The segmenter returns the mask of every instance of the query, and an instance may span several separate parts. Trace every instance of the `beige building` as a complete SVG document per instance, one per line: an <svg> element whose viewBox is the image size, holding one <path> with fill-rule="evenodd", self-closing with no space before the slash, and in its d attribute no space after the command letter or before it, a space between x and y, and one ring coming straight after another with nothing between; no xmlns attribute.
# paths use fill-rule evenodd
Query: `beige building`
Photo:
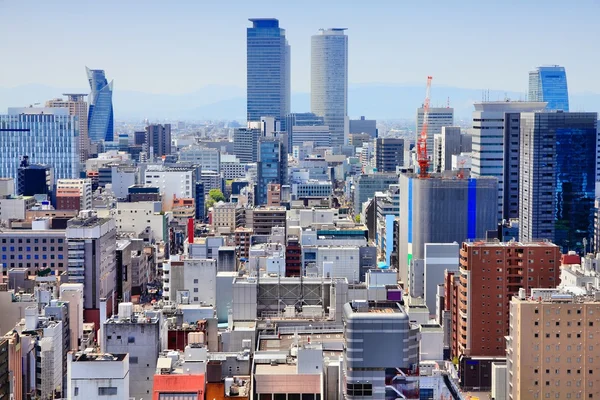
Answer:
<svg viewBox="0 0 600 400"><path fill-rule="evenodd" d="M525 297L525 290L521 290L519 295L513 297L510 303L510 333L507 339L507 399L513 400L526 399L600 399L600 341L600 292L589 294L575 295L556 289L533 289L530 297ZM584 289L577 289L585 294Z"/></svg>
<svg viewBox="0 0 600 400"><path fill-rule="evenodd" d="M56 208L60 210L88 210L92 209L92 183L91 179L58 179L56 187Z"/></svg>
<svg viewBox="0 0 600 400"><path fill-rule="evenodd" d="M88 105L85 99L84 99L87 94L63 94L67 96L67 100L60 99L60 98L47 101L46 103L46 107L53 107L69 108L69 115L77 117L79 122L79 140L80 160L83 164L88 159L89 153L88 120Z"/></svg>
<svg viewBox="0 0 600 400"><path fill-rule="evenodd" d="M229 232L233 232L236 228L236 218L239 208L237 204L233 203L227 203L221 201L213 205L212 226L214 231L222 231L224 227L225 229L229 229Z"/></svg>

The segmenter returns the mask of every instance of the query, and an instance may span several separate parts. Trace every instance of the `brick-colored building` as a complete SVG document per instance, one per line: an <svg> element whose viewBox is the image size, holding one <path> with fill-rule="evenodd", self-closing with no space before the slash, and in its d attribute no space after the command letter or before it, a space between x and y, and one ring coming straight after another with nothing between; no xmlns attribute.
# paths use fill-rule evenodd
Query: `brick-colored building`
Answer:
<svg viewBox="0 0 600 400"><path fill-rule="evenodd" d="M459 281L451 280L446 282L452 292L449 298L453 304L449 304L451 308L452 329L451 340L451 356L456 357L463 355L473 357L498 357L505 355L505 336L509 334L509 306L512 296L517 294L520 288L528 290L532 288L554 288L559 284L561 252L558 246L548 242L526 243L510 242L506 243L484 242L462 243L460 255Z"/></svg>

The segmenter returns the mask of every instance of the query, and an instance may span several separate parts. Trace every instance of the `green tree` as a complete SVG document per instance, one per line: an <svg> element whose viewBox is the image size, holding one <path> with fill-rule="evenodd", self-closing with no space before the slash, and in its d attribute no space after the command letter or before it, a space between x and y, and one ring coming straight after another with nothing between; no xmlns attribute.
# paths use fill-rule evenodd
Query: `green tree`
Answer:
<svg viewBox="0 0 600 400"><path fill-rule="evenodd" d="M210 208L211 207L216 203L220 201L224 201L226 200L221 190L217 189L211 189L209 192L208 197L209 198L205 200L205 205L206 209Z"/></svg>
<svg viewBox="0 0 600 400"><path fill-rule="evenodd" d="M361 219L360 215L356 215L354 218L356 223L360 223Z"/></svg>

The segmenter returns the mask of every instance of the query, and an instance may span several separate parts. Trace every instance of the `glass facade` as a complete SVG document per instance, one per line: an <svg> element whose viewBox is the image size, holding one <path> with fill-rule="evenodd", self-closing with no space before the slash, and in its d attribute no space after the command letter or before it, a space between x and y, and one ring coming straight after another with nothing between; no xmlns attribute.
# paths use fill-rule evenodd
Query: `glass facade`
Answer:
<svg viewBox="0 0 600 400"><path fill-rule="evenodd" d="M68 116L68 109L46 108L37 109L33 108L16 109L10 108L7 115L0 115L0 164L0 176L17 178L21 158L25 155L29 156L29 161L33 163L44 164L53 169L54 183L58 179L73 179L78 177L79 171L79 125L76 116Z"/></svg>
<svg viewBox="0 0 600 400"><path fill-rule="evenodd" d="M89 98L88 127L88 135L91 142L97 142L101 140L112 142L114 138L114 129L112 96L113 88L113 80L109 83L106 78L104 70L92 70L86 67L87 75L91 91Z"/></svg>
<svg viewBox="0 0 600 400"><path fill-rule="evenodd" d="M271 116L280 119L284 125L286 115L290 112L290 49L285 36L285 30L280 28L278 19L249 19L253 24L252 28L247 28L247 121L260 121L261 117Z"/></svg>
<svg viewBox="0 0 600 400"><path fill-rule="evenodd" d="M529 73L529 89L528 93L529 101L541 101L548 102L546 110L561 110L567 112L569 111L569 104L567 80L565 68L558 66L546 66L540 67Z"/></svg>
<svg viewBox="0 0 600 400"><path fill-rule="evenodd" d="M521 163L519 212L521 241L530 241L538 239L548 239L560 246L564 252L570 250L583 251L583 239L590 241L593 236L594 206L597 161L596 157L597 123L597 113L522 113L521 118Z"/></svg>
<svg viewBox="0 0 600 400"><path fill-rule="evenodd" d="M343 28L335 28L322 30L311 38L311 112L324 117L325 125L329 126L332 146L340 146L345 144L348 127L346 122L347 118L348 74L348 38L345 34Z"/></svg>
<svg viewBox="0 0 600 400"><path fill-rule="evenodd" d="M256 205L262 205L267 203L267 187L269 183L276 183L280 184L284 182L283 176L286 172L287 168L281 168L284 166L283 157L287 158L287 154L283 145L279 139L273 138L261 138L259 142L259 160L257 166L257 173L258 177L257 188Z"/></svg>

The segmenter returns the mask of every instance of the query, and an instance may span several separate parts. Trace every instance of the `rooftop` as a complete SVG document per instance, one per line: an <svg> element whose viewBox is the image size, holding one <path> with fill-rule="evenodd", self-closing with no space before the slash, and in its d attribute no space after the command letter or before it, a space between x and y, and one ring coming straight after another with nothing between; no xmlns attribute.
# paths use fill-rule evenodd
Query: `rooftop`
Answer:
<svg viewBox="0 0 600 400"><path fill-rule="evenodd" d="M557 245L549 241L527 242L519 242L515 241L507 242L501 242L494 240L489 241L481 240L480 241L470 242L464 242L463 245L470 247L491 247L495 248L500 247L554 247L558 248Z"/></svg>
<svg viewBox="0 0 600 400"><path fill-rule="evenodd" d="M127 354L128 353L122 354L98 353L83 352L79 352L74 355L73 360L75 362L87 362L96 361L100 362L105 361L123 361Z"/></svg>

